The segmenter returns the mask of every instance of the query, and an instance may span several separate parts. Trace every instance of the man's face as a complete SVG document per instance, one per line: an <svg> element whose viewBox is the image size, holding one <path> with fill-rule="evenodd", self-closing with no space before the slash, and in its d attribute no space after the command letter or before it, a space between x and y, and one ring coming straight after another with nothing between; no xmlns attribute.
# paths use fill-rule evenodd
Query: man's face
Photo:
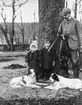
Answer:
<svg viewBox="0 0 82 105"><path fill-rule="evenodd" d="M68 14L65 14L64 13L63 18L68 20L70 16L69 12Z"/></svg>

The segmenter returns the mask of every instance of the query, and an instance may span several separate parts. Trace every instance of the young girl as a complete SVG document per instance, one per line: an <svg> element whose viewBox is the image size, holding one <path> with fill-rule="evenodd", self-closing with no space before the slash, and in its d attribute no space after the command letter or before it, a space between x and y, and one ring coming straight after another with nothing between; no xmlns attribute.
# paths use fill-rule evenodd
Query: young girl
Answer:
<svg viewBox="0 0 82 105"><path fill-rule="evenodd" d="M29 68L28 71L29 74L30 69L34 69L34 70L36 77L36 81L38 81L39 75L41 73L41 69L40 64L41 66L40 57L41 57L40 52L38 49L38 43L35 39L34 42L33 40L30 46L30 50L27 54L25 58L26 62L27 63L28 63Z"/></svg>

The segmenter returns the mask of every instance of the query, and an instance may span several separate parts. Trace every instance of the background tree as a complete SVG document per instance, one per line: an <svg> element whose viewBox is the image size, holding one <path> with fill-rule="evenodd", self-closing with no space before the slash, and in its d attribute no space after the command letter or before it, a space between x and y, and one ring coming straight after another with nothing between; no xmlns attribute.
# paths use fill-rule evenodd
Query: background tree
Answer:
<svg viewBox="0 0 82 105"><path fill-rule="evenodd" d="M73 0L72 11L73 9L74 14L74 18L77 18L77 14L82 11L81 8L82 2L81 4L82 0ZM68 7L68 4L69 0L65 0L65 7ZM80 15L80 14L79 13L79 15Z"/></svg>
<svg viewBox="0 0 82 105"><path fill-rule="evenodd" d="M77 18L77 9L78 5L80 5L82 0L75 0L75 3L74 8L75 6L74 11L74 17Z"/></svg>
<svg viewBox="0 0 82 105"><path fill-rule="evenodd" d="M68 7L68 0L65 0L65 7Z"/></svg>
<svg viewBox="0 0 82 105"><path fill-rule="evenodd" d="M0 14L3 20L4 24L4 27L1 23L0 26L0 30L3 35L5 38L7 45L9 51L11 46L9 38L7 37L9 37L8 34L8 28L6 20L6 13L5 15L4 10L1 6L0 10L1 8L1 13Z"/></svg>
<svg viewBox="0 0 82 105"><path fill-rule="evenodd" d="M11 41L11 51L13 51L13 38L15 33L14 28L14 24L16 16L15 14L18 9L28 1L29 0L2 0L3 5L6 7L12 7L12 14L13 12L12 17L12 28ZM17 8L16 9L16 7L17 7Z"/></svg>
<svg viewBox="0 0 82 105"><path fill-rule="evenodd" d="M62 9L63 7L64 9L65 1L66 0L39 0L39 44L40 42L39 46L40 45L39 47L40 49L43 45L44 40L47 36L49 38L52 43L53 41L57 36L57 32L59 25L61 21L61 18L59 16Z"/></svg>
<svg viewBox="0 0 82 105"><path fill-rule="evenodd" d="M21 27L18 23L17 25L19 28L21 33L22 39L22 50L24 50L24 33L25 35L24 28L24 24L22 18L22 12L20 10L20 15L21 23Z"/></svg>

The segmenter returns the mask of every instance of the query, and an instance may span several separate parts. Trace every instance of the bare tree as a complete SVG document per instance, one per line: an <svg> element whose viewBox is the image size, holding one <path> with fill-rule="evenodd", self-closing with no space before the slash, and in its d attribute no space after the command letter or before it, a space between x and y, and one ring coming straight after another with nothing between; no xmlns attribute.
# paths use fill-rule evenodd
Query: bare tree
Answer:
<svg viewBox="0 0 82 105"><path fill-rule="evenodd" d="M10 51L10 45L11 47L10 41L8 37L8 28L6 20L6 13L4 16L3 12L4 10L1 6L1 13L0 14L4 22L4 25L0 24L0 29L5 38L7 45L7 46Z"/></svg>
<svg viewBox="0 0 82 105"><path fill-rule="evenodd" d="M68 0L65 0L65 7L69 6L68 5Z"/></svg>
<svg viewBox="0 0 82 105"><path fill-rule="evenodd" d="M9 0L11 1L7 0L2 0L3 5L6 7L12 7L12 14L13 12L12 17L12 28L11 41L11 51L13 51L13 38L15 33L14 28L14 24L16 16L15 14L18 9L28 1L29 0ZM17 8L16 9L16 7L17 7Z"/></svg>
<svg viewBox="0 0 82 105"><path fill-rule="evenodd" d="M73 0L73 7L74 17L77 18L78 7L77 9L77 7L82 4L81 3L82 0ZM68 0L65 0L65 7L68 7Z"/></svg>
<svg viewBox="0 0 82 105"><path fill-rule="evenodd" d="M74 13L74 17L77 18L77 0L75 0L75 6Z"/></svg>
<svg viewBox="0 0 82 105"><path fill-rule="evenodd" d="M82 0L75 0L74 8L75 6L74 11L74 17L77 18L77 7L81 2Z"/></svg>
<svg viewBox="0 0 82 105"><path fill-rule="evenodd" d="M21 27L18 23L17 25L19 28L21 32L22 40L22 50L24 50L24 24L22 18L22 12L20 12L21 25Z"/></svg>

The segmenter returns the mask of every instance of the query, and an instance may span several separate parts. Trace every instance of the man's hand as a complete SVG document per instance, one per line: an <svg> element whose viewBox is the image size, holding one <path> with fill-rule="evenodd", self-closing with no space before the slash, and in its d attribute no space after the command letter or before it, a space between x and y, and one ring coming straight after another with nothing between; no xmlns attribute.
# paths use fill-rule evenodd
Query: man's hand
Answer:
<svg viewBox="0 0 82 105"><path fill-rule="evenodd" d="M64 34L61 34L62 39L65 40Z"/></svg>

